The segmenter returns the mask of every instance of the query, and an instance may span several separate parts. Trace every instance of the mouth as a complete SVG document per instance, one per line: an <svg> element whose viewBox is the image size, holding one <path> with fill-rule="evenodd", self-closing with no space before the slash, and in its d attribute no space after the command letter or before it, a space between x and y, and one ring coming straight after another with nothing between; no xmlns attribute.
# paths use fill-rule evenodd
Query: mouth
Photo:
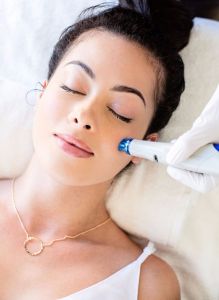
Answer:
<svg viewBox="0 0 219 300"><path fill-rule="evenodd" d="M66 145L68 145L72 146L72 148L80 150L81 152L86 153L90 155L94 155L94 154L87 145L75 138L69 135L59 134L55 134L53 135L66 143Z"/></svg>

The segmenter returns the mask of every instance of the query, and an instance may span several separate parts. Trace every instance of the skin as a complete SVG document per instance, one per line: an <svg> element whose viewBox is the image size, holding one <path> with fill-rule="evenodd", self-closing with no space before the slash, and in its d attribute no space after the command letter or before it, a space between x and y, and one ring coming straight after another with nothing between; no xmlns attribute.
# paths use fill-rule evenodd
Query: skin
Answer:
<svg viewBox="0 0 219 300"><path fill-rule="evenodd" d="M105 208L104 201L113 179L131 161L137 165L141 159L127 155L117 150L119 142L126 137L142 139L150 123L154 111L153 95L155 83L155 76L153 68L147 57L146 52L136 44L108 32L94 32L91 36L89 32L83 35L79 43L69 49L49 82L44 81L43 90L37 99L33 125L33 135L34 153L25 171L15 181L15 201L20 215L30 234L41 238L44 242L68 235L73 235L91 228L107 219L109 215ZM139 257L142 252L113 221L74 240L67 240L55 243L52 247L48 247L42 255L35 257L29 257L21 246L24 240L24 233L19 224L11 201L11 180L0 183L0 206L2 211L0 223L2 244L0 255L1 268L0 281L5 283L1 290L3 299L11 299L17 296L17 292L21 290L22 299L51 299L60 298L81 290L106 278ZM156 300L175 300L180 299L178 282L175 274L171 267L155 255L151 255L142 263L139 284L139 300L151 299ZM95 154L89 158L77 158L66 154L58 145L53 133L72 133L87 144ZM124 85L137 88L146 99L146 107L138 96L129 93L109 91L115 85ZM96 75L96 80L92 80L78 65L64 65L73 60L79 60L88 65ZM116 117L107 107L111 108L119 114L134 120L130 123L126 123ZM83 95L68 93L59 87L64 84L83 93ZM148 136L149 140L156 140L159 136L155 133ZM14 272L15 268L19 270L22 265L22 272ZM10 227L10 236L5 229ZM83 126L90 125L90 130Z"/></svg>
<svg viewBox="0 0 219 300"><path fill-rule="evenodd" d="M37 100L33 126L33 142L35 151L26 170L17 179L15 183L15 199L18 210L30 232L44 239L50 240L66 234L73 235L88 229L106 220L109 215L104 204L105 197L115 176L132 160L133 164L139 163L140 159L126 154L117 150L119 142L126 137L142 139L153 115L154 105L152 96L155 83L155 75L152 65L148 62L146 52L136 44L108 32L97 32L88 32L81 36L80 42L70 49L64 57L49 82L45 81L43 91ZM52 133L72 133L85 142L94 151L94 156L87 158L78 158L67 155L58 145ZM139 89L145 99L146 107L138 96L133 93L109 91L115 85L125 85ZM91 79L79 65L65 65L72 60L81 61L89 66L95 73L96 79ZM111 108L119 114L133 119L132 123L127 123L117 118L107 107ZM60 87L63 84L86 95L68 93ZM154 140L158 137L154 134L147 138ZM84 124L90 124L90 129L85 129ZM75 117L78 122L73 121Z"/></svg>

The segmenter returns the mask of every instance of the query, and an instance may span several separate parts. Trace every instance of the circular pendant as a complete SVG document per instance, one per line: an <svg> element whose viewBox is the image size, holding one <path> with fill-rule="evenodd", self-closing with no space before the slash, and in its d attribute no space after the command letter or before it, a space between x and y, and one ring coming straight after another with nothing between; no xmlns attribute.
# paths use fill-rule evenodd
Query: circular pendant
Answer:
<svg viewBox="0 0 219 300"><path fill-rule="evenodd" d="M40 254L43 250L44 248L42 240L38 238L35 237L31 237L31 236L27 238L24 242L24 247L27 253L33 256ZM35 251L35 248L40 250L33 252L34 249Z"/></svg>

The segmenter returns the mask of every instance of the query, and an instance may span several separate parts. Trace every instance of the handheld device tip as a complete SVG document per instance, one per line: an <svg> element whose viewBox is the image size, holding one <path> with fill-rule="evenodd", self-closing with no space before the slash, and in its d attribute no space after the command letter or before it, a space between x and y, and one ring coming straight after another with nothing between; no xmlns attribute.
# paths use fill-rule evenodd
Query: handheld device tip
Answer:
<svg viewBox="0 0 219 300"><path fill-rule="evenodd" d="M213 144L214 148L218 151L219 151L219 143L217 144L215 144L217 143Z"/></svg>
<svg viewBox="0 0 219 300"><path fill-rule="evenodd" d="M126 152L124 153L130 154L129 151L129 145L132 140L134 139L131 138L126 138L122 140L121 141L119 144L118 149L120 151Z"/></svg>

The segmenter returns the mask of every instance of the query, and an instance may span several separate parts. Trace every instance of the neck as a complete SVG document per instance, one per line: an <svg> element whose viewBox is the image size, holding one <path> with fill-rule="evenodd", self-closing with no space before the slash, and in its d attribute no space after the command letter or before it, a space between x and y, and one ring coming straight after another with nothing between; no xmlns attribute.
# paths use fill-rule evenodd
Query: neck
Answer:
<svg viewBox="0 0 219 300"><path fill-rule="evenodd" d="M37 236L43 239L50 240L68 235L72 236L89 229L105 221L109 216L105 206L105 201L106 195L112 181L104 182L99 184L87 186L74 186L61 183L41 170L34 155L32 159L24 173L15 180L14 187L14 200L22 221L27 231L30 235ZM94 235L99 229L93 231Z"/></svg>

